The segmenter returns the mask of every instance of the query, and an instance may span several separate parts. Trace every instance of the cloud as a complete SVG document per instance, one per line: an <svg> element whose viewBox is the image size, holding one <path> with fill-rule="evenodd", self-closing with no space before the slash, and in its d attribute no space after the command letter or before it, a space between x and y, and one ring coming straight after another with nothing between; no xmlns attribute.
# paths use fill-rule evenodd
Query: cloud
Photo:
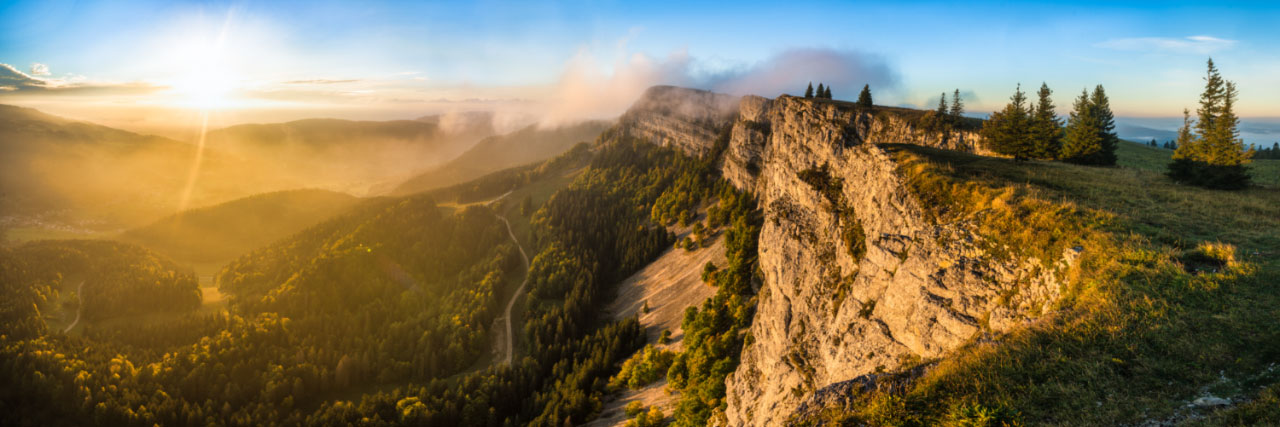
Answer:
<svg viewBox="0 0 1280 427"><path fill-rule="evenodd" d="M33 90L46 89L46 81L31 76L18 70L14 67L8 64L0 63L0 85L10 89L10 91Z"/></svg>
<svg viewBox="0 0 1280 427"><path fill-rule="evenodd" d="M760 63L713 76L707 83L707 89L734 94L753 94L771 97L782 93L799 94L812 82L815 86L820 83L832 88L833 97L851 100L866 83L875 88L896 88L899 83L898 73L881 57L853 51L828 49L791 49L780 53Z"/></svg>
<svg viewBox="0 0 1280 427"><path fill-rule="evenodd" d="M693 80L690 75L690 58L685 51L673 52L665 58L657 59L641 54L622 55L610 64L601 64L589 50L581 49L567 64L552 92L543 122L550 124L559 124L583 119L615 117L627 108L649 87L661 84L667 84L688 86Z"/></svg>
<svg viewBox="0 0 1280 427"><path fill-rule="evenodd" d="M1232 48L1238 41L1202 35L1181 38L1149 37L1111 39L1095 44L1096 47L1124 51L1154 52L1187 54L1208 54L1217 51Z"/></svg>
<svg viewBox="0 0 1280 427"><path fill-rule="evenodd" d="M294 80L282 82L285 84L334 84L351 83L358 82L361 80L353 79L310 79L306 80Z"/></svg>
<svg viewBox="0 0 1280 427"><path fill-rule="evenodd" d="M51 74L49 68L46 64L38 63L33 63L30 70L32 76L48 76Z"/></svg>
<svg viewBox="0 0 1280 427"><path fill-rule="evenodd" d="M138 94L149 93L163 89L164 87L141 82L127 83L113 83L87 82L84 78L79 76L64 78L42 78L27 74L8 64L0 63L0 95L6 94L35 93L54 95L99 95Z"/></svg>
<svg viewBox="0 0 1280 427"><path fill-rule="evenodd" d="M701 72L701 62L684 51L673 52L664 58L654 58L644 54L626 52L625 43L618 43L614 61L602 64L590 50L580 50L566 65L561 77L553 87L543 123L560 123L583 119L615 117L623 112L648 88L657 85L670 85L691 87L738 95L753 94L771 97L784 93L800 94L809 83L831 85L834 97L841 99L852 99L865 83L877 88L893 88L899 85L899 74L881 57L847 50L803 48L786 50L758 63L742 65L714 72Z"/></svg>

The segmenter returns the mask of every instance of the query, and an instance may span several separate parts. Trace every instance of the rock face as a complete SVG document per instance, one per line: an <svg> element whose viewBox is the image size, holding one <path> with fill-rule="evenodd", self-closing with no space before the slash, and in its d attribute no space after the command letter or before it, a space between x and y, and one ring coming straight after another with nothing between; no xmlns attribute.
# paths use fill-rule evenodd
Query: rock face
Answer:
<svg viewBox="0 0 1280 427"><path fill-rule="evenodd" d="M705 91L667 86L656 86L649 89L619 120L619 129L632 136L664 146L672 146L696 155L704 154L711 149L720 129L729 124L737 111L737 97Z"/></svg>
<svg viewBox="0 0 1280 427"><path fill-rule="evenodd" d="M964 224L932 224L898 172L895 160L875 143L895 142L976 151L978 136L968 131L942 135L915 129L907 116L892 109L863 110L849 105L783 96L773 100L749 96L738 101L722 168L723 176L737 187L754 191L765 214L759 244L759 260L764 280L748 346L744 349L739 367L727 380L727 421L732 426L778 426L818 390L879 372L893 372L909 361L940 357L986 331L999 332L1026 322L1028 314L1043 310L1056 298L1059 287L1055 276L1073 257L1046 269L1035 259L1000 261L984 255L978 243L982 240ZM639 112L642 102L624 117L646 117L633 135L701 154L708 151L716 129L694 131L682 126L668 132L654 129L663 123L698 124L677 118L656 119L662 111Z"/></svg>

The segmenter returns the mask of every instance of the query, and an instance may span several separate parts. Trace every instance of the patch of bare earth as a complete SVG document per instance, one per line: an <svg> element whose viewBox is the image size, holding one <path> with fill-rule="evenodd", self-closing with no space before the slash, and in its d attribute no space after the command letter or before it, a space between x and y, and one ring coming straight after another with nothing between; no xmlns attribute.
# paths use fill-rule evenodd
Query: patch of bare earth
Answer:
<svg viewBox="0 0 1280 427"><path fill-rule="evenodd" d="M715 288L704 284L700 277L705 263L712 262L722 269L725 265L724 234L720 232L708 246L691 252L684 249L672 248L661 255L658 259L619 284L616 298L609 308L610 313L617 319L638 315L639 320L645 328L648 341L658 347L678 352L682 347L683 332L680 326L685 309L690 306L697 306L715 294ZM624 425L627 419L624 412L625 406L633 401L640 401L647 407L656 405L670 416L674 408L675 398L665 390L667 382L664 378L638 390L627 390L609 397L599 417L586 425L599 427ZM670 330L672 341L668 344L657 344L663 330ZM646 314L642 309L647 302L649 310Z"/></svg>

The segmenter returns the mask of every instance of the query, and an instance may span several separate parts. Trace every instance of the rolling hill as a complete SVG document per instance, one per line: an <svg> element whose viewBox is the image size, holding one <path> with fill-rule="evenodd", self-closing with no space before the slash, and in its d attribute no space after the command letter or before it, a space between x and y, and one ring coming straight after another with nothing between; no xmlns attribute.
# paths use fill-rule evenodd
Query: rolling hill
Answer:
<svg viewBox="0 0 1280 427"><path fill-rule="evenodd" d="M449 119L453 116L430 116L416 120L376 121L354 121L331 119L308 119L282 123L237 125L208 132L208 146L246 158L271 159L271 167L277 168L298 181L317 187L363 195L372 184L403 177L440 164L459 155L481 139L493 135L494 130L486 114L474 114Z"/></svg>
<svg viewBox="0 0 1280 427"><path fill-rule="evenodd" d="M143 223L175 210L182 199L196 152L195 145L161 137L138 134L93 124L68 120L21 107L0 106L0 213L10 225L29 223L35 227L48 222L79 224L88 227L111 228ZM261 167L258 163L214 150L206 150L189 199L190 207L215 203L258 192L302 186L277 173L277 169Z"/></svg>
<svg viewBox="0 0 1280 427"><path fill-rule="evenodd" d="M401 183L392 190L392 194L404 195L448 186L472 180L488 173L519 165L545 160L567 151L577 143L592 141L609 126L610 122L598 121L589 121L573 125L550 129L541 129L536 124L508 134L493 136L484 139L456 158L438 167L417 175Z"/></svg>
<svg viewBox="0 0 1280 427"><path fill-rule="evenodd" d="M357 203L361 199L343 193L321 190L290 190L256 195L212 206L192 210L169 216L151 224L126 231L119 236L119 240L136 243L177 260L198 263L226 261L326 220Z"/></svg>

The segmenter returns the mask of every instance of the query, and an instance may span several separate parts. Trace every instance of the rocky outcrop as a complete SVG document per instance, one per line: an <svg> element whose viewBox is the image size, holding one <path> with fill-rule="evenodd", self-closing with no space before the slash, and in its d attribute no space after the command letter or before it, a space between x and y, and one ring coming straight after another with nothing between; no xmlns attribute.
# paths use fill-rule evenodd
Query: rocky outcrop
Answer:
<svg viewBox="0 0 1280 427"><path fill-rule="evenodd" d="M667 86L656 86L649 89L619 120L619 130L625 134L664 146L672 146L693 154L702 155L711 149L720 131L732 121L737 110L737 97L705 91Z"/></svg>
<svg viewBox="0 0 1280 427"><path fill-rule="evenodd" d="M898 173L896 162L876 143L895 142L977 151L978 136L971 132L930 133L913 126L909 111L883 108L861 109L848 104L781 97L773 100L750 96L739 100L736 119L727 124L730 134L722 165L723 176L737 187L754 191L765 214L759 244L759 261L764 280L748 346L744 350L739 368L726 380L728 392L725 418L729 425L766 426L782 424L814 391L876 373L893 372L913 361L940 357L987 331L1001 332L1027 321L1028 315L1046 309L1060 289L1055 276L1074 259L1071 252L1049 269L1036 259L998 260L983 253L980 237L965 223L933 224ZM711 148L705 135L715 135L715 128L699 133L683 128L665 132L649 128L646 134L686 140L651 139L701 154ZM659 126L661 113L642 113L634 108L628 115L646 118L647 126Z"/></svg>

